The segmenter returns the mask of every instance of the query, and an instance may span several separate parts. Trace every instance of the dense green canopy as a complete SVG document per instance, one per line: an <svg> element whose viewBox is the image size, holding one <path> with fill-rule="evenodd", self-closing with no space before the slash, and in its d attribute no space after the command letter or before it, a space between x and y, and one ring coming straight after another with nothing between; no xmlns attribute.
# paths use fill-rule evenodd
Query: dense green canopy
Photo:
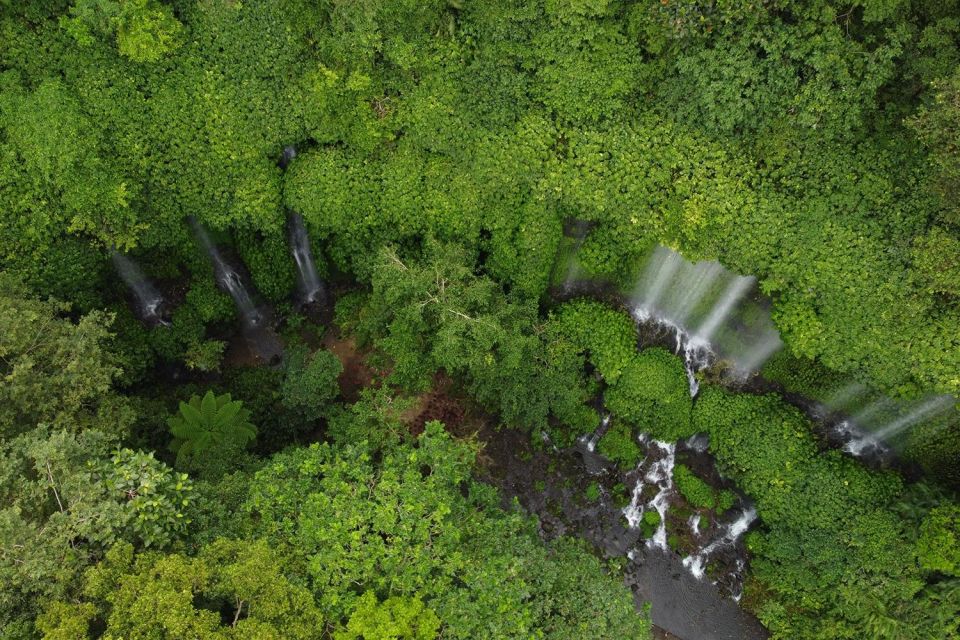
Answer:
<svg viewBox="0 0 960 640"><path fill-rule="evenodd" d="M681 361L660 347L638 351L634 322L612 306L582 299L559 305L550 293L572 252L582 275L628 292L655 244L756 277L786 348L766 373L785 390L819 399L830 382L852 379L899 400L960 393L960 6L958 0L657 0L0 0L0 636L14 638L529 638L646 638L650 621L636 612L617 572L570 538L542 541L526 516L500 509L495 490L477 480L485 455L426 418L441 395L471 408L483 424L515 428L562 447L596 428L599 396L618 421L598 450L627 468L636 464L640 430L670 441L708 432L718 467L756 503L762 525L748 540L753 560L744 603L779 638L952 638L959 608L956 489L960 484L960 420L953 414L910 432L904 458L911 475L872 471L823 445L810 421L780 398L735 392L705 378L702 395L691 400ZM243 324L188 218L207 229L263 311L285 345L281 364L254 368L252 323ZM333 326L296 303L297 267L288 247L287 212L302 214L321 273L340 294ZM163 295L162 322L144 322L111 262L111 251L128 255ZM679 482L705 505L720 496L685 469ZM563 233L574 218L590 229L581 239ZM289 144L298 152L286 167L277 162Z"/></svg>

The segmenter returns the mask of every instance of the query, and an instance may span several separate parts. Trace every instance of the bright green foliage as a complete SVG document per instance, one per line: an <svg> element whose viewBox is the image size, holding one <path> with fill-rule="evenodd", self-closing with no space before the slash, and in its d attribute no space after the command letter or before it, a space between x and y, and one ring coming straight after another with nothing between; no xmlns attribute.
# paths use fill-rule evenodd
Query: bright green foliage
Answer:
<svg viewBox="0 0 960 640"><path fill-rule="evenodd" d="M737 499L736 494L729 490L724 489L717 493L717 505L716 507L717 513L721 515L733 507Z"/></svg>
<svg viewBox="0 0 960 640"><path fill-rule="evenodd" d="M112 383L121 373L117 359L108 348L110 318L101 313L93 312L82 317L75 323L61 316L70 308L55 301L41 301L29 297L22 287L5 274L0 273L0 413L0 435L9 439L40 424L76 431L95 426L115 434L124 433L135 416L127 400L112 390Z"/></svg>
<svg viewBox="0 0 960 640"><path fill-rule="evenodd" d="M215 340L205 340L205 341L193 343L188 349L185 354L185 363L188 368L204 372L215 371L220 369L224 351L226 346L226 342Z"/></svg>
<svg viewBox="0 0 960 640"><path fill-rule="evenodd" d="M348 622L360 607L370 608L370 597L357 594L373 592L381 603L391 598L418 599L440 619L443 638L542 636L546 638L646 637L646 622L634 612L629 595L618 587L619 578L602 575L601 563L568 538L556 540L547 551L527 518L500 510L495 490L470 478L476 450L449 438L438 423L428 423L416 446L404 445L387 449L376 466L363 448L348 446L338 450L325 443L276 455L255 477L246 507L254 519L255 531L276 548L288 549L297 565L309 572L313 592L326 618Z"/></svg>
<svg viewBox="0 0 960 640"><path fill-rule="evenodd" d="M960 577L960 508L955 505L947 505L932 510L921 526L921 532L918 544L919 560L922 567L929 571L936 571L950 575Z"/></svg>
<svg viewBox="0 0 960 640"><path fill-rule="evenodd" d="M362 391L358 401L345 408L331 414L328 419L327 434L337 444L365 447L371 451L379 450L388 445L396 444L409 435L409 427L401 422L401 415L414 405L414 401L395 396L387 386L375 389L367 388Z"/></svg>
<svg viewBox="0 0 960 640"><path fill-rule="evenodd" d="M591 501L597 501L601 495L599 483L594 482L587 486L585 493L586 498Z"/></svg>
<svg viewBox="0 0 960 640"><path fill-rule="evenodd" d="M873 472L835 451L819 454L804 416L773 396L734 395L714 388L704 388L694 408L694 428L710 435L710 447L724 473L736 481L754 501L765 530L748 538L752 554L753 590L776 594L776 598L747 595L747 599L758 597L756 612L776 637L857 638L866 626L876 638L949 637L955 630L956 601L948 604L937 593L926 590L917 565L918 553L889 505L901 490L901 481L894 474ZM946 607L945 615L929 616L923 612L934 606Z"/></svg>
<svg viewBox="0 0 960 640"><path fill-rule="evenodd" d="M868 472L836 453L822 454L804 419L776 400L705 391L692 410L679 361L658 349L636 354L636 335L628 314L577 301L542 316L557 249L576 245L582 275L605 278L629 292L643 258L656 242L758 277L788 352L769 369L776 380L821 399L836 379L851 377L898 397L960 392L960 306L957 227L960 30L956 1L765 2L554 0L316 2L310 0L0 0L0 268L25 285L0 277L0 434L4 459L0 599L0 637L29 637L37 603L57 599L39 623L54 638L102 629L103 601L84 602L73 589L76 576L114 538L151 546L180 536L159 493L158 533L137 528L104 483L132 486L176 477L131 449L162 442L146 411L197 389L171 389L165 373L181 362L211 372L235 312L182 219L194 214L249 267L252 280L282 318L295 277L283 232L287 206L303 214L317 254L329 257L333 274L365 291L353 325L379 354L392 382L419 393L440 369L506 425L546 431L561 446L596 427L597 415L585 402L602 390L618 421L667 439L707 430L723 470L755 500L765 528L752 536L754 578L743 603L759 612L777 638L947 638L957 635L957 584L946 575L944 511L902 519L887 507L900 488L893 475ZM321 454L338 481L305 474L299 487L317 503L308 535L283 512L295 566L281 579L313 589L308 560L318 553L313 534L333 522L322 553L334 554L363 535L341 521L397 524L407 503L425 524L436 511L461 509L440 522L449 565L423 594L405 572L421 555L404 556L398 593L383 585L383 554L332 565L363 582L323 595L327 635L344 630L362 593L373 592L375 604L420 602L440 618L443 637L625 637L623 594L597 578L593 559L565 541L553 543L549 562L536 542L485 507L478 511L391 458L389 473L411 475L408 494L377 478L381 466L364 460L354 475L341 469L363 455L426 455L406 443L399 402L386 388L349 408L331 406L335 363L323 352L284 371L226 371L203 380L244 399L256 417L261 453L282 448L328 421L327 435L350 452ZM170 328L147 329L130 314L104 250L113 246L138 255L175 305ZM176 606L174 637L232 634L192 587L128 569ZM904 452L943 480L957 482L958 424L955 418L912 429ZM200 453L198 471L215 477L235 462L254 432L245 426ZM192 544L244 527L218 507L188 505L205 527ZM204 484L206 498L237 503L244 475ZM183 575L207 561L178 556L144 563ZM562 222L572 216L595 225L582 244L562 236ZM133 607L145 629L168 611L145 598ZM118 383L157 395L142 406L116 392ZM284 145L297 144L299 155L285 173L275 163ZM125 476L112 480L106 461L119 449ZM299 634L260 627L245 634L263 638ZM926 517L925 542L916 547L911 531ZM381 489L385 502L363 504ZM107 634L139 634L118 625Z"/></svg>
<svg viewBox="0 0 960 640"><path fill-rule="evenodd" d="M648 433L659 439L676 440L690 435L690 410L691 404L688 386L681 359L661 348L652 348L633 355L627 362L620 377L606 392L605 399L608 408L616 415L636 425L643 432Z"/></svg>
<svg viewBox="0 0 960 640"><path fill-rule="evenodd" d="M192 484L187 475L173 472L163 463L154 459L153 455L121 448L115 452L110 459L93 468L91 478L97 487L119 505L119 509L113 509L108 512L101 506L98 516L104 521L103 532L110 532L107 537L100 536L101 541L108 544L119 538L138 540L144 547L163 547L170 543L175 537L184 533L189 522L184 512L191 499Z"/></svg>
<svg viewBox="0 0 960 640"><path fill-rule="evenodd" d="M615 462L622 470L629 470L635 468L643 453L633 435L629 426L622 423L615 423L600 440L597 446L597 451L606 458Z"/></svg>
<svg viewBox="0 0 960 640"><path fill-rule="evenodd" d="M92 429L77 435L62 431L50 432L42 427L0 445L0 501L4 506L0 515L0 630L8 629L24 618L29 620L43 598L68 596L84 566L96 559L105 547L118 541L128 541L140 548L161 548L182 537L190 520L186 513L192 499L192 482L147 454L126 449L112 450L111 439Z"/></svg>
<svg viewBox="0 0 960 640"><path fill-rule="evenodd" d="M120 53L136 62L156 62L176 47L179 33L182 27L173 15L171 9L157 0L77 0L70 10L70 17L62 20L63 27L83 46L90 46L100 37L115 35L117 47Z"/></svg>
<svg viewBox="0 0 960 640"><path fill-rule="evenodd" d="M304 412L314 417L322 415L326 406L339 392L337 380L343 369L341 362L333 353L321 349L310 355L304 350L287 350L287 369L281 392L281 402L285 407Z"/></svg>
<svg viewBox="0 0 960 640"><path fill-rule="evenodd" d="M642 534L644 538L649 538L653 537L661 521L661 517L658 511L651 509L646 509L641 520Z"/></svg>
<svg viewBox="0 0 960 640"><path fill-rule="evenodd" d="M674 468L673 480L678 490L691 505L697 508L713 509L717 507L717 495L713 488L697 476L686 466L678 463Z"/></svg>
<svg viewBox="0 0 960 640"><path fill-rule="evenodd" d="M202 397L195 395L187 402L179 402L179 412L167 420L173 439L169 448L177 454L178 465L196 466L205 458L226 459L242 451L256 436L258 429L248 421L250 413L239 400L233 401L229 393L217 396L210 390Z"/></svg>
<svg viewBox="0 0 960 640"><path fill-rule="evenodd" d="M80 627L82 620L90 618L91 604L95 605L99 617L106 622L105 637L196 638L203 640L227 640L253 637L275 639L305 640L316 637L316 631L323 628L323 620L307 589L288 580L280 570L280 558L262 541L236 541L220 539L204 547L197 558L149 553L135 555L128 544L114 546L100 564L87 572L84 595L87 602L76 604L53 603L37 622L46 639L65 637L68 629ZM85 631L79 638L94 637ZM225 618L234 622L228 625L221 622Z"/></svg>
<svg viewBox="0 0 960 640"><path fill-rule="evenodd" d="M344 630L334 633L334 640L432 640L437 637L440 621L434 612L424 606L418 598L392 597L379 603L374 592L368 591L359 598L357 605Z"/></svg>
<svg viewBox="0 0 960 640"><path fill-rule="evenodd" d="M633 323L627 315L610 309L606 306L599 303L587 301L576 301L561 306L552 318L549 327L549 332L573 343L579 351L587 353L590 360L608 383L615 383L635 356L637 346L636 331Z"/></svg>

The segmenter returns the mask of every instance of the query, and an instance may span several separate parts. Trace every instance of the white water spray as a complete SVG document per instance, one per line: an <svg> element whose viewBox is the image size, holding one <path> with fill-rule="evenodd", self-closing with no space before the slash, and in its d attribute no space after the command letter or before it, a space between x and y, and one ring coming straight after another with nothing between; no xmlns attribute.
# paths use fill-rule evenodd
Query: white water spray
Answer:
<svg viewBox="0 0 960 640"><path fill-rule="evenodd" d="M231 296L241 316L242 321L249 327L257 327L262 321L262 316L258 310L238 271L226 261L212 240L204 227L192 217L189 220L212 263L217 284Z"/></svg>
<svg viewBox="0 0 960 640"><path fill-rule="evenodd" d="M683 559L683 565L688 568L693 575L699 579L704 577L706 564L711 555L722 549L734 546L746 532L757 517L757 513L753 507L748 507L742 511L741 515L734 521L725 526L718 537L697 553Z"/></svg>
<svg viewBox="0 0 960 640"><path fill-rule="evenodd" d="M652 439L648 456L637 467L638 472L646 470L632 491L630 504L622 510L630 528L636 528L640 525L644 512L648 509L655 509L661 518L657 530L647 542L647 546L653 548L667 549L666 518L670 495L673 490L673 474L676 445ZM646 503L641 502L643 490L648 484L657 487L657 493ZM647 464L656 452L660 457Z"/></svg>
<svg viewBox="0 0 960 640"><path fill-rule="evenodd" d="M112 249L109 254L117 271L134 296L139 314L144 321L149 323L170 326L169 322L161 316L161 307L164 301L162 296L140 268L132 259Z"/></svg>
<svg viewBox="0 0 960 640"><path fill-rule="evenodd" d="M691 396L700 389L695 374L719 358L729 360L737 373L748 375L759 369L782 345L768 312L761 308L758 312L746 313L749 295L757 283L753 277L740 276L727 271L717 262L688 263L679 254L663 247L657 247L651 254L632 298L633 315L639 323L651 323L674 334L676 338L675 352L684 358ZM721 332L725 326L731 330Z"/></svg>
<svg viewBox="0 0 960 640"><path fill-rule="evenodd" d="M288 218L288 228L291 251L297 267L298 283L303 302L307 304L326 304L327 293L326 287L317 270L313 256L309 238L302 216L296 213L291 213Z"/></svg>

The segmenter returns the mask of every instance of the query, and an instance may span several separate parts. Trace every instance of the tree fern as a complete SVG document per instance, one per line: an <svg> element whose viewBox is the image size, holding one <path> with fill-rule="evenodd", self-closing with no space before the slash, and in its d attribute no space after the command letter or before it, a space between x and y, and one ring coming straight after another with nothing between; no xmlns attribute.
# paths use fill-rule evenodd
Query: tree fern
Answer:
<svg viewBox="0 0 960 640"><path fill-rule="evenodd" d="M170 431L174 438L169 448L176 453L178 464L182 464L186 458L212 450L232 450L245 448L257 435L256 427L248 421L250 413L239 400L232 400L230 393L217 396L209 390L202 398L195 394L188 402L180 402L178 414L168 419Z"/></svg>

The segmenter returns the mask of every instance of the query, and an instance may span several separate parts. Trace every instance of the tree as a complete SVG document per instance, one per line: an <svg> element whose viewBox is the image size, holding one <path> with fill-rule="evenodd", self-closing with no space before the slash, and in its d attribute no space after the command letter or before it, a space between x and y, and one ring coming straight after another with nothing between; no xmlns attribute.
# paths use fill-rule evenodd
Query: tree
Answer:
<svg viewBox="0 0 960 640"><path fill-rule="evenodd" d="M245 508L252 518L255 535L263 537L273 548L289 550L295 564L308 573L315 598L327 619L338 621L347 638L361 626L414 624L410 619L415 613L417 634L434 628L429 610L439 619L444 638L538 636L549 638L596 637L647 638L647 622L634 611L629 594L580 543L564 539L551 543L549 549L538 539L533 523L526 517L499 509L496 490L471 478L477 449L468 443L455 441L435 422L430 422L417 442L385 447L374 464L366 448L350 444L335 447L325 443L289 450L273 457L255 476ZM388 610L370 612L374 605ZM578 603L567 608L558 602Z"/></svg>
<svg viewBox="0 0 960 640"><path fill-rule="evenodd" d="M233 401L230 394L215 395L211 389L202 397L195 395L187 402L180 402L178 413L167 420L173 439L169 447L177 456L178 465L193 468L217 469L220 465L227 464L231 457L243 451L256 436L257 428L248 421L250 413L239 400Z"/></svg>
<svg viewBox="0 0 960 640"><path fill-rule="evenodd" d="M324 414L326 406L339 394L338 379L343 369L341 362L333 353L325 350L319 350L311 354L304 349L287 351L287 369L282 388L281 403L287 408L304 413L314 418Z"/></svg>
<svg viewBox="0 0 960 640"><path fill-rule="evenodd" d="M70 305L52 300L42 301L28 295L24 287L8 274L0 272L0 376L0 436L9 440L42 424L75 432L95 427L116 435L124 434L136 416L129 400L115 391L113 385L121 374L118 357L110 350L110 316L100 312L92 312L79 318L76 323L65 317Z"/></svg>
<svg viewBox="0 0 960 640"><path fill-rule="evenodd" d="M77 0L70 9L69 18L64 17L61 22L65 29L83 46L90 46L97 37L115 36L117 47L120 53L135 62L156 62L178 47L182 25L174 16L171 8L156 0Z"/></svg>
<svg viewBox="0 0 960 640"><path fill-rule="evenodd" d="M196 559L174 554L147 553L136 555L129 544L117 544L101 563L87 572L83 603L53 602L38 619L38 628L49 638L67 637L67 630L82 629L81 638L92 637L87 627L94 617L105 624L107 637L197 638L205 640L231 640L249 637L303 639L314 638L323 625L323 619L308 591L287 579L281 571L282 561L262 540L236 541L220 539L204 547Z"/></svg>
<svg viewBox="0 0 960 640"><path fill-rule="evenodd" d="M0 498L5 506L0 514L0 629L16 638L15 626L32 619L38 605L47 598L70 598L85 567L98 559L113 543L126 542L140 548L163 549L184 536L190 519L185 513L192 500L192 484L185 474L176 473L151 455L123 448L114 450L111 438L91 428L79 434L40 428L0 444Z"/></svg>

